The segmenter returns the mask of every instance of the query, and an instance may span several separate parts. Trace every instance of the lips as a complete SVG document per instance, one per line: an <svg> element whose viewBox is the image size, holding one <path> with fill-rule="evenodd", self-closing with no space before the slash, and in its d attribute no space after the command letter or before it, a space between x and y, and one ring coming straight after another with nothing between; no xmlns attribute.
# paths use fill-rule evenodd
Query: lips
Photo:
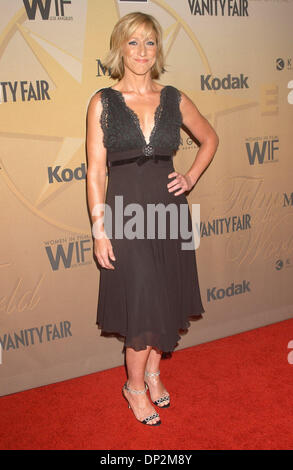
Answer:
<svg viewBox="0 0 293 470"><path fill-rule="evenodd" d="M134 60L140 63L147 63L148 61L148 59L136 59Z"/></svg>

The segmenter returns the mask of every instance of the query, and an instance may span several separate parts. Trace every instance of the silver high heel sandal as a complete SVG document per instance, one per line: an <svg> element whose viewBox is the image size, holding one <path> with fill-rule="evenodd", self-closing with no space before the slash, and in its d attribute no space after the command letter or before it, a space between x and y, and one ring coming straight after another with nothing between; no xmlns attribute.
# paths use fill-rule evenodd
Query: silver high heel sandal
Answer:
<svg viewBox="0 0 293 470"><path fill-rule="evenodd" d="M164 392L164 393L160 398L155 401L152 401L155 405L161 408L167 408L170 406L170 395L166 392ZM160 375L160 371L153 373L149 373L145 371L145 376L147 377L158 376ZM169 401L169 402L163 405L160 405L165 402L168 401Z"/></svg>
<svg viewBox="0 0 293 470"><path fill-rule="evenodd" d="M126 381L122 389L122 394L128 404L128 408L130 408L132 409L126 397L123 392L123 389L131 393L138 394L143 394L147 392L148 388L147 384L145 384L145 389L141 391L140 390L136 390L130 389L127 383ZM160 416L159 415L157 412L154 412L153 414L147 417L143 420L141 421L136 418L138 421L149 426L156 426L161 424L161 420L160 420L156 422L157 423L149 424L149 420L150 421Z"/></svg>

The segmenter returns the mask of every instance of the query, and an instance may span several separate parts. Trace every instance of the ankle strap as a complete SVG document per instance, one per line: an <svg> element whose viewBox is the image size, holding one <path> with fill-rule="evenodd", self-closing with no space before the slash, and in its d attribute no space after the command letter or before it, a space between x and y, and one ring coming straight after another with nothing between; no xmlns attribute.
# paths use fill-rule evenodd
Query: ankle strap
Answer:
<svg viewBox="0 0 293 470"><path fill-rule="evenodd" d="M128 383L129 382L125 382L124 387L127 391L135 394L143 394L147 392L148 388L147 384L145 382L145 389L143 390L134 390L129 388Z"/></svg>
<svg viewBox="0 0 293 470"><path fill-rule="evenodd" d="M159 376L160 375L160 371L158 371L153 373L149 373L146 371L145 370L145 375L149 377L154 376Z"/></svg>

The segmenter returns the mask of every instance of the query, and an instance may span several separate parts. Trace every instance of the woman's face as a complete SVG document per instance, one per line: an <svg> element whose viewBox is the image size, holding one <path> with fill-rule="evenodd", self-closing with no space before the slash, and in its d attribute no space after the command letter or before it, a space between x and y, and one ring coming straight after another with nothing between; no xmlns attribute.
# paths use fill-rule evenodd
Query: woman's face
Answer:
<svg viewBox="0 0 293 470"><path fill-rule="evenodd" d="M137 28L131 37L127 40L122 49L122 54L124 62L125 72L127 69L129 70L137 75L144 75L149 72L156 61L157 48L155 31L153 31L146 33L144 25Z"/></svg>

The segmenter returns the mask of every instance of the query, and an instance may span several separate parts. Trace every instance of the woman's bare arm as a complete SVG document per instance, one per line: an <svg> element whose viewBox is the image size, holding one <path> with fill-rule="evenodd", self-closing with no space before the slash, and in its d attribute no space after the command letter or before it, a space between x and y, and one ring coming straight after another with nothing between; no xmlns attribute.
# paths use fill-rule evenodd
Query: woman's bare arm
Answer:
<svg viewBox="0 0 293 470"><path fill-rule="evenodd" d="M183 120L183 123L200 143L201 144L194 161L191 167L185 175L181 175L176 172L170 173L168 177L177 176L172 182L167 185L170 192L180 188L174 195L178 195L191 189L196 183L200 176L210 163L214 156L218 147L219 139L214 129L199 111L193 102L182 92L180 92L182 98L180 104L180 108Z"/></svg>
<svg viewBox="0 0 293 470"><path fill-rule="evenodd" d="M114 266L110 263L109 258L115 260L111 242L105 235L104 228L102 208L105 202L106 170L106 158L107 152L104 146L103 139L103 131L100 124L100 119L102 111L101 92L92 96L88 106L87 117L87 123L86 146L88 159L87 176L87 195L89 208L92 222L95 226L93 231L95 236L94 245L94 251L101 266L107 268L114 269ZM97 213L94 216L93 212Z"/></svg>

